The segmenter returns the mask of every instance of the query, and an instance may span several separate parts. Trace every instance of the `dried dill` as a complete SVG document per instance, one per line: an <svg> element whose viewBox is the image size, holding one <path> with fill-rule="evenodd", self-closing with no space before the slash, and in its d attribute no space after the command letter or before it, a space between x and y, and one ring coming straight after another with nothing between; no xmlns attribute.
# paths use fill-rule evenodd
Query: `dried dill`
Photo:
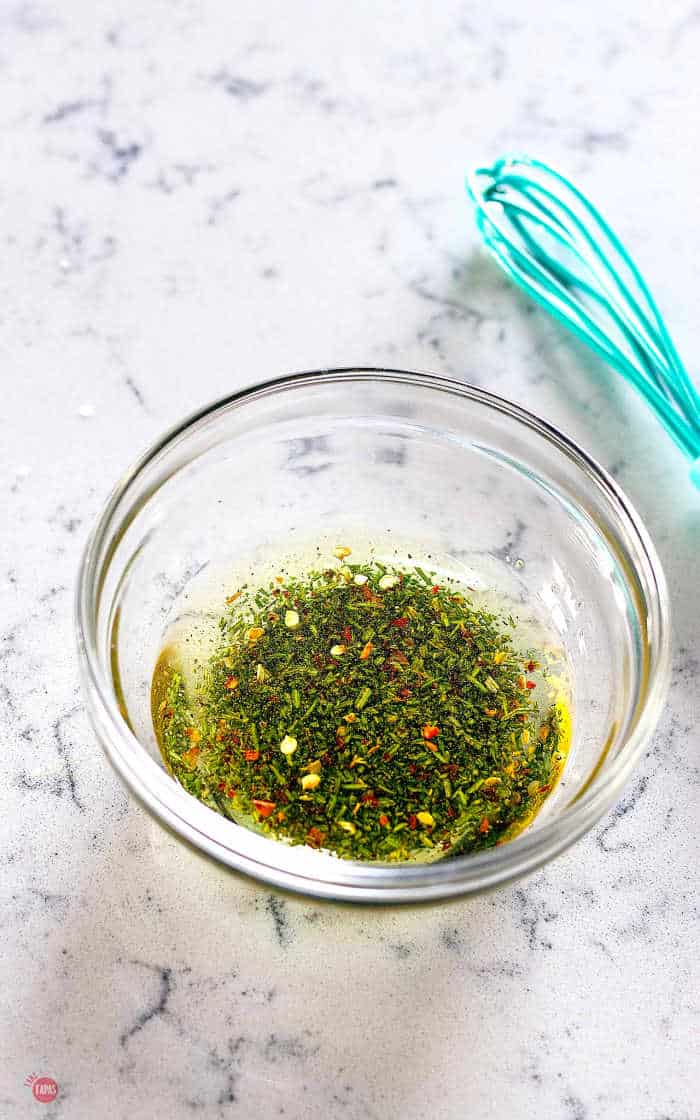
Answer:
<svg viewBox="0 0 700 1120"><path fill-rule="evenodd" d="M544 684L536 658L516 652L505 620L473 605L458 588L418 568L399 570L376 564L348 564L349 548L334 550L342 566L275 581L267 588L241 589L228 599L217 653L201 668L191 697L178 673L172 673L162 689L155 713L158 736L167 766L187 791L233 819L254 818L263 830L285 840L330 850L345 858L395 860L447 854L454 844L460 851L484 849L515 834L536 812L558 778L564 759L561 709L552 704L541 715L534 689Z"/></svg>

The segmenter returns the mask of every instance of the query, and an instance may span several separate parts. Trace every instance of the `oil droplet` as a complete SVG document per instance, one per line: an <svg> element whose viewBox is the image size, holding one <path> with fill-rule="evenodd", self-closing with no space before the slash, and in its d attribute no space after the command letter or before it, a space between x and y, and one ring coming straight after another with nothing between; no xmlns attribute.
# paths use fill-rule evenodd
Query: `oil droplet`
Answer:
<svg viewBox="0 0 700 1120"><path fill-rule="evenodd" d="M522 570L525 566L525 561L521 558L517 558L514 563L514 567L518 570Z"/></svg>
<svg viewBox="0 0 700 1120"><path fill-rule="evenodd" d="M82 418L90 418L94 416L95 410L94 405L87 403L81 405L78 411L78 415Z"/></svg>

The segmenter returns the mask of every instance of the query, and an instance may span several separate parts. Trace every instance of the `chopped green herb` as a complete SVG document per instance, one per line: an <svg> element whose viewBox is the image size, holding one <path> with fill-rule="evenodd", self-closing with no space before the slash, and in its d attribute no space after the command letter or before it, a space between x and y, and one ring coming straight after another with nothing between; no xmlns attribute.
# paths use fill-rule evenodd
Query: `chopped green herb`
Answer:
<svg viewBox="0 0 700 1120"><path fill-rule="evenodd" d="M166 766L186 790L222 814L290 842L327 849L346 859L407 860L428 849L439 855L486 848L511 837L529 822L553 787L564 764L569 732L568 713L560 702L540 710L530 675L542 660L518 654L508 633L514 623L477 607L448 579L437 584L424 570L348 563L349 549L334 550L342 565L274 582L250 592L245 586L228 598L216 652L200 669L190 695L180 674L161 657L154 676L152 692L154 722Z"/></svg>

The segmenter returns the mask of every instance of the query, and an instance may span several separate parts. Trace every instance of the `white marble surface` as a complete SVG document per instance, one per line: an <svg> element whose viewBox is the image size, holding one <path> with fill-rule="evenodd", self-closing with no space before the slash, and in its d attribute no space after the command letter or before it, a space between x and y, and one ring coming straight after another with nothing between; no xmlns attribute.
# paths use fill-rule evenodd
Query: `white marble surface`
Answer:
<svg viewBox="0 0 700 1120"><path fill-rule="evenodd" d="M536 153L567 168L605 207L649 274L691 371L700 363L697 309L700 245L697 217L700 17L691 0L568 3L291 3L287 0L73 3L9 0L0 7L1 438L0 683L3 764L0 1117L287 1117L594 1120L698 1120L695 894L700 506L679 456L633 396L516 294L479 251L461 186L465 168L513 149ZM71 600L77 563L89 527L113 481L142 447L184 412L239 385L292 369L353 363L432 368L495 388L554 420L612 468L647 521L666 567L675 611L674 675L668 710L619 806L570 852L529 880L486 898L420 912L343 911L280 898L205 864L163 832L124 794L87 725L76 677ZM31 1071L57 1079L59 1097L39 1105L22 1082Z"/></svg>

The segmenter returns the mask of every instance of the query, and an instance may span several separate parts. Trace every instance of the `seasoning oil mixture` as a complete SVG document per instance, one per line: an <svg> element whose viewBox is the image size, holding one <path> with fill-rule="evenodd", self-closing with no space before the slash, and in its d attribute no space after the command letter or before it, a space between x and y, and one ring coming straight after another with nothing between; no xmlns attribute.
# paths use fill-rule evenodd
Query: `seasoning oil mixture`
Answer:
<svg viewBox="0 0 700 1120"><path fill-rule="evenodd" d="M215 651L195 666L194 682L188 682L171 650L164 651L153 676L152 699L154 725L166 766L188 792L231 819L256 826L279 839L325 849L341 857L366 860L406 860L486 848L512 838L530 822L557 781L564 764L570 736L570 716L556 676L549 672L546 654L515 648L515 621L476 606L461 585L417 567L388 567L377 562L353 564L349 547L337 547L332 567L293 575L279 575L265 587L241 586L229 596Z"/></svg>

